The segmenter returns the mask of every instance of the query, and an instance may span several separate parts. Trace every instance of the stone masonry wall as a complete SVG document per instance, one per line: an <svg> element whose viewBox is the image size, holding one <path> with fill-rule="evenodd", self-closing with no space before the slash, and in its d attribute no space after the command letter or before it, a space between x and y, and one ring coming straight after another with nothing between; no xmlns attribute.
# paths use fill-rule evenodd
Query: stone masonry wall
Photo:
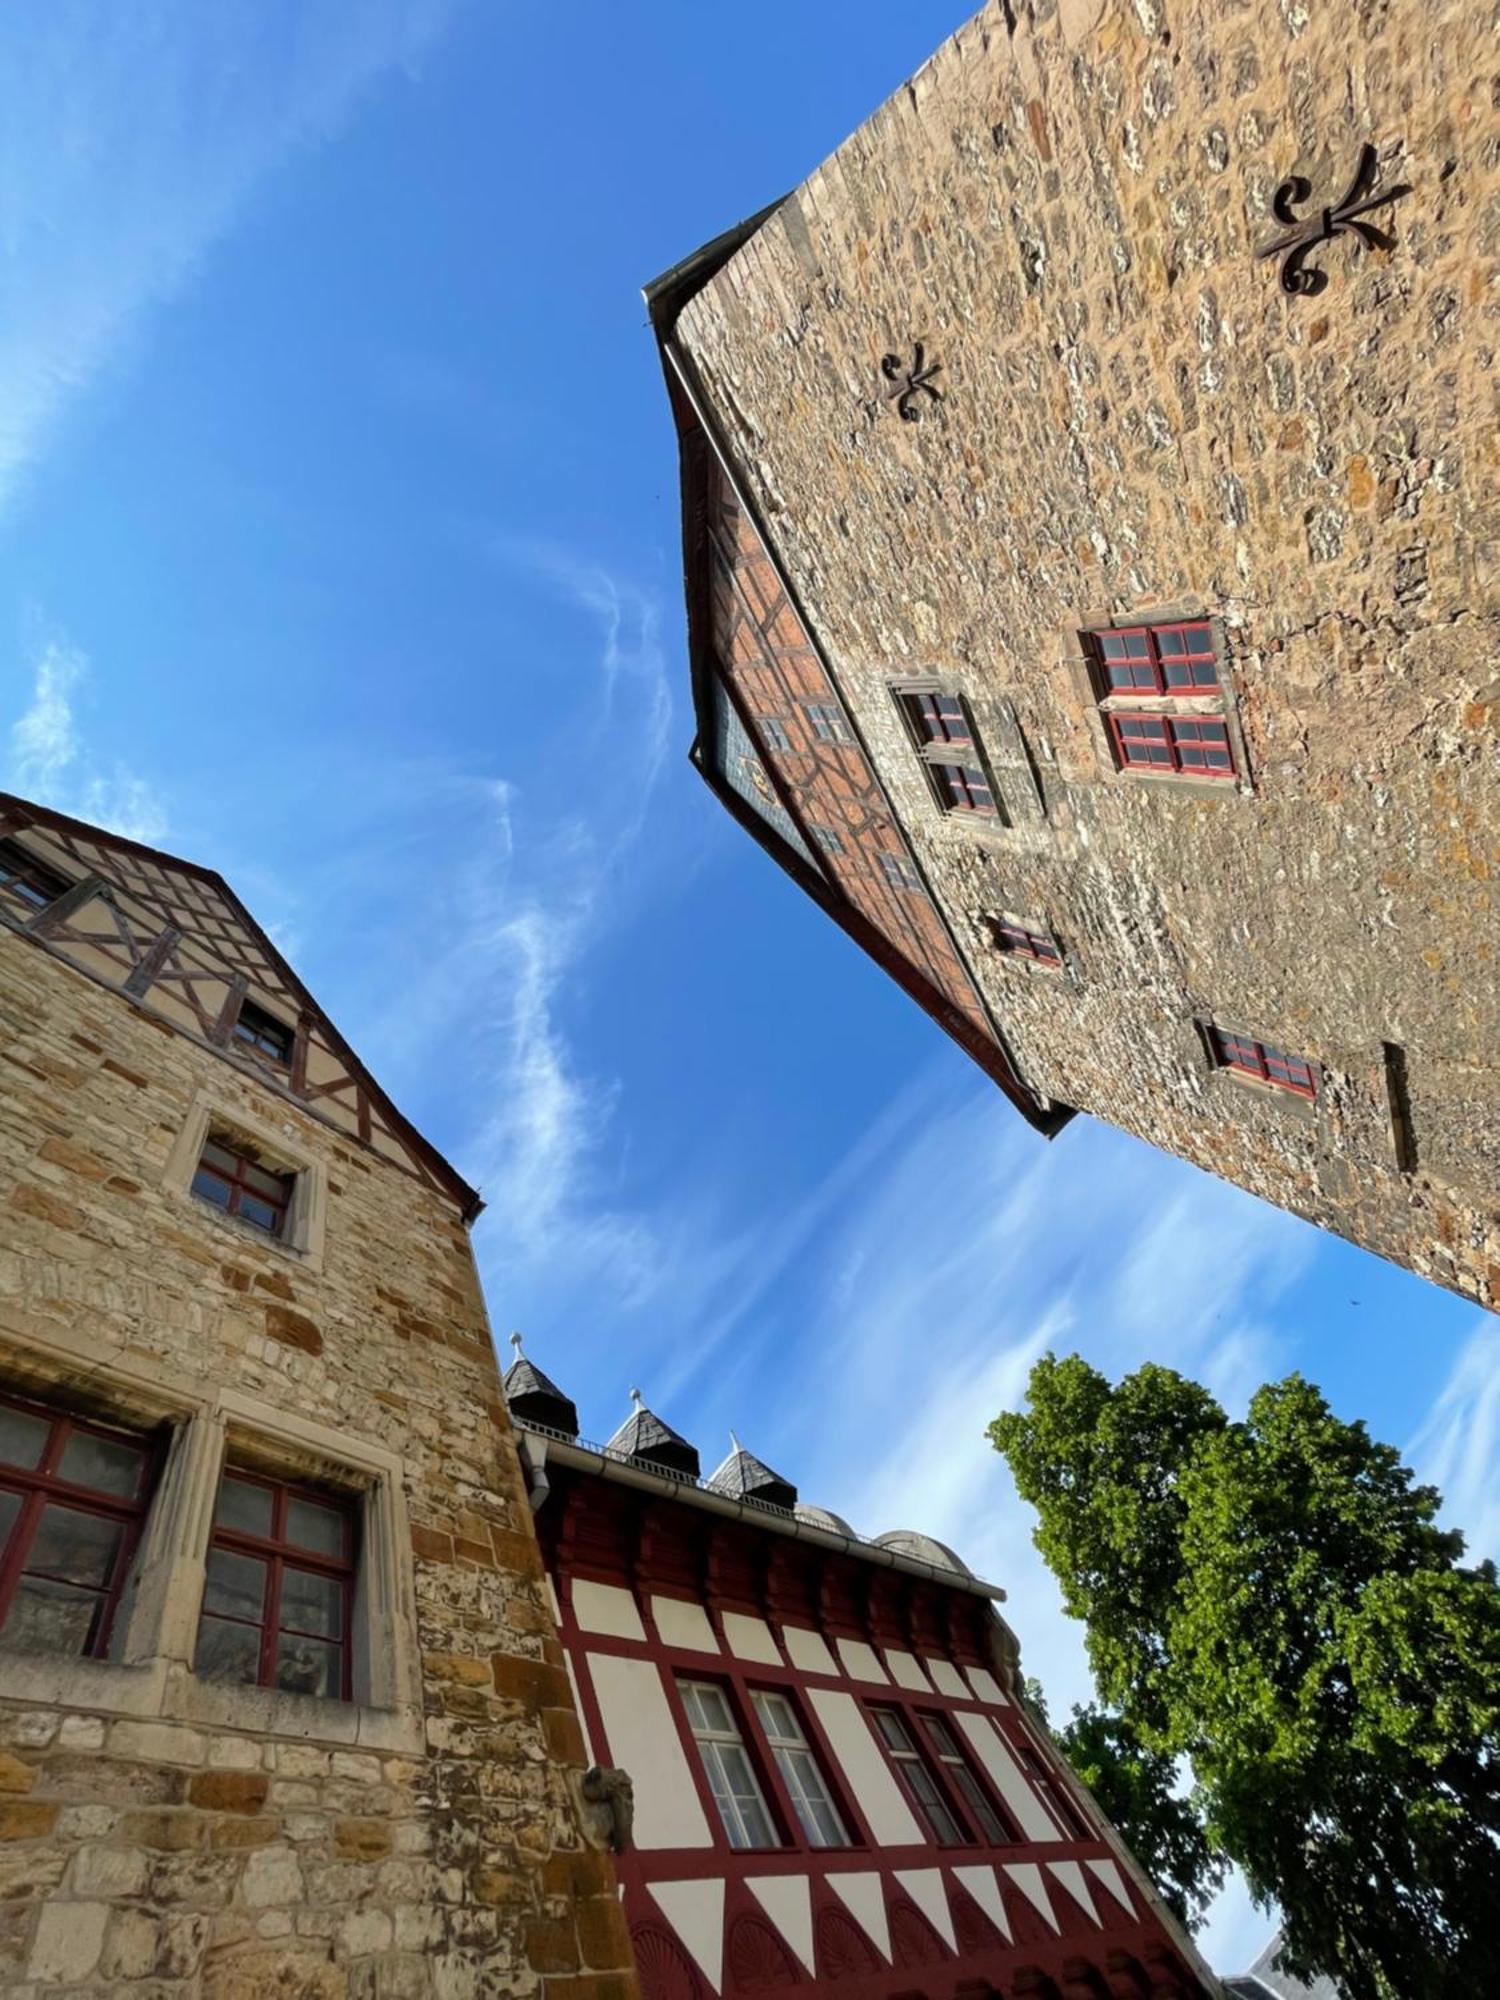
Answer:
<svg viewBox="0 0 1500 2000"><path fill-rule="evenodd" d="M1023 1072L1034 1084L1472 1296L1500 1305L1500 923L1497 919L1500 501L1495 349L1500 336L1500 17L1492 0L1031 0L995 0L837 151L685 308L676 333ZM1082 628L1173 609L1221 620L1226 694L1248 781L1188 784L1116 772L1078 656ZM939 814L897 713L890 682L930 671L964 688L981 737L998 741L1011 702L1037 772L1044 809L1014 796L1009 827L981 827ZM1342 236L1317 253L1328 281L1320 296L1288 298L1254 248L1276 233L1271 194L1289 174L1306 175L1315 205L1341 192L1366 140L1378 147L1384 184L1411 190L1378 216L1395 248L1368 255ZM1210 1069L1197 1024L1212 1019L1321 1064L1316 1108ZM1070 957L1063 979L996 956L983 920L999 912L1053 930ZM921 340L943 398L899 421L879 361Z"/></svg>
<svg viewBox="0 0 1500 2000"><path fill-rule="evenodd" d="M609 1859L587 1841L576 1789L585 1754L557 1642L466 1233L454 1211L412 1179L12 932L0 929L0 1384L57 1387L86 1408L109 1410L116 1378L208 1399L220 1388L398 1459L420 1650L411 1717L256 1690L241 1726L211 1720L187 1650L154 1665L78 1662L52 1676L65 1699L44 1701L0 1647L0 1990L23 2000L58 1994L306 2000L538 1994L557 2000L627 2000L635 1987ZM207 1205L163 1189L166 1162L196 1093L208 1089L217 1104L285 1131L327 1166L324 1268L314 1272Z"/></svg>

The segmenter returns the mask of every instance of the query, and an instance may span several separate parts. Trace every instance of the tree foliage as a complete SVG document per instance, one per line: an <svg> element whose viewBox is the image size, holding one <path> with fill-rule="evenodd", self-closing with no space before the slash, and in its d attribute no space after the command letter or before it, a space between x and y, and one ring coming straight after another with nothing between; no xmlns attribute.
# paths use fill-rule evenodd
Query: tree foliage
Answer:
<svg viewBox="0 0 1500 2000"><path fill-rule="evenodd" d="M1195 1806L1214 1854L1240 1863L1256 1896L1280 1903L1289 1969L1330 1975L1351 2000L1444 2000L1500 1989L1500 1798L1500 1593L1492 1566L1462 1568L1463 1539L1434 1525L1439 1499L1360 1425L1336 1419L1319 1392L1296 1375L1259 1390L1243 1423L1232 1423L1204 1388L1152 1365L1114 1386L1080 1359L1046 1357L1032 1371L1028 1410L999 1417L990 1432L1040 1519L1035 1540L1060 1582L1068 1610L1086 1622L1088 1651L1099 1689L1143 1759L1191 1760ZM1123 1809L1120 1820L1149 1868L1150 1818L1142 1840Z"/></svg>

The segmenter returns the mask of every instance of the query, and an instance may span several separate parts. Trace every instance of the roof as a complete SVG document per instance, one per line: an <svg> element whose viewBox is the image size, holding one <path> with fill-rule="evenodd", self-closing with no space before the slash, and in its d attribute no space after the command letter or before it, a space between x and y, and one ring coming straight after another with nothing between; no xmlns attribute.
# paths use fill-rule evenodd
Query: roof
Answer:
<svg viewBox="0 0 1500 2000"><path fill-rule="evenodd" d="M698 1479L701 1471L699 1455L695 1447L646 1407L639 1390L632 1390L633 1411L608 1442L607 1449L613 1453Z"/></svg>
<svg viewBox="0 0 1500 2000"><path fill-rule="evenodd" d="M745 1449L731 1432L731 1451L707 1482L710 1488L736 1499L752 1497L765 1504L791 1510L797 1506L797 1490L791 1483L765 1465L763 1461Z"/></svg>
<svg viewBox="0 0 1500 2000"><path fill-rule="evenodd" d="M579 1422L576 1405L546 1374L523 1354L521 1334L513 1333L510 1340L516 1356L505 1374L502 1385L506 1403L513 1416L530 1419L548 1427L573 1436L578 1434Z"/></svg>
<svg viewBox="0 0 1500 2000"><path fill-rule="evenodd" d="M1281 1968L1278 1962L1283 1946L1283 1939L1279 1930L1269 1941L1245 1975L1224 1982L1226 1992L1240 1996L1240 2000L1343 2000L1340 1990L1330 1978L1320 1977L1307 1984Z"/></svg>
<svg viewBox="0 0 1500 2000"><path fill-rule="evenodd" d="M48 829L71 841L82 839L104 851L130 856L175 872L206 885L224 902L303 1008L317 1017L332 1046L380 1109L383 1116L413 1150L458 1207L465 1221L472 1222L484 1207L481 1197L401 1112L337 1030L327 1014L221 874L202 865L133 840L16 795L0 792L0 818ZM315 1106L304 1106L311 1116L319 1116Z"/></svg>

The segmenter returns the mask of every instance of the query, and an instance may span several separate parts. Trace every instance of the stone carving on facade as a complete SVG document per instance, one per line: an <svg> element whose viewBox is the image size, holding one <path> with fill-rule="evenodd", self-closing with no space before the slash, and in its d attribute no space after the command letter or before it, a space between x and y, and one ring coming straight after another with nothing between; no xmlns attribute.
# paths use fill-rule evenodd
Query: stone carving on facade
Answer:
<svg viewBox="0 0 1500 2000"><path fill-rule="evenodd" d="M623 1768L595 1766L586 1772L581 1782L582 1799L593 1809L594 1832L600 1843L616 1854L629 1850L633 1841L634 1799L632 1778Z"/></svg>

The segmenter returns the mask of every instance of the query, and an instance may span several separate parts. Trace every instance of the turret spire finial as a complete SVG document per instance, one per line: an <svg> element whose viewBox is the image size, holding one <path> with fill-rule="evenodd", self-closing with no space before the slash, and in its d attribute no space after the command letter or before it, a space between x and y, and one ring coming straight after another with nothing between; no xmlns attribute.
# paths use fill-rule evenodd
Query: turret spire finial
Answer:
<svg viewBox="0 0 1500 2000"><path fill-rule="evenodd" d="M521 1358L523 1351L523 1339L520 1331L512 1331L509 1337L509 1343L515 1351L517 1358Z"/></svg>
<svg viewBox="0 0 1500 2000"><path fill-rule="evenodd" d="M741 1452L743 1448L735 1432L732 1428L728 1433L730 1439L731 1447L734 1452Z"/></svg>
<svg viewBox="0 0 1500 2000"><path fill-rule="evenodd" d="M638 1409L644 1407L644 1399L641 1390L637 1387L632 1386L629 1392L630 1398L634 1406Z"/></svg>

